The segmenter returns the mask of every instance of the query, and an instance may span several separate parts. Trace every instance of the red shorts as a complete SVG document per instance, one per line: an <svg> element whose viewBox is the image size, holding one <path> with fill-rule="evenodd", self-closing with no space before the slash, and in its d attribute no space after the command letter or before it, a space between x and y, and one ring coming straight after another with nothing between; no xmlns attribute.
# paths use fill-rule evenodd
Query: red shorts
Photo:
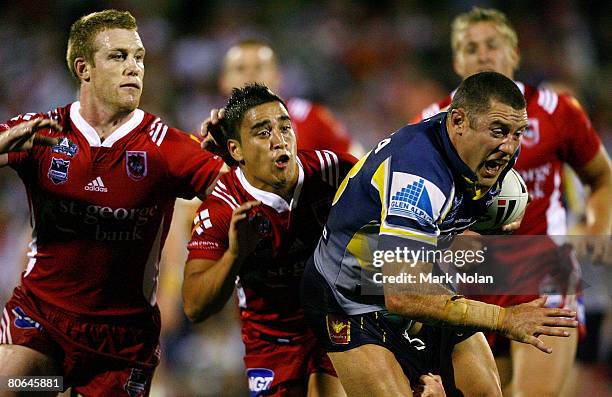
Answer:
<svg viewBox="0 0 612 397"><path fill-rule="evenodd" d="M253 332L248 334L243 330L243 340L245 344L246 352L244 359L251 397L266 396L274 396L279 397L286 396L289 389L297 384L307 387L310 374L315 373L324 373L336 377L336 373L326 351L320 346L312 332L308 329L305 335L301 335L290 339L278 338Z"/></svg>
<svg viewBox="0 0 612 397"><path fill-rule="evenodd" d="M61 368L64 388L72 387L75 391L87 396L120 396L139 397L148 395L154 371L159 361L159 343L160 321L159 311L156 307L149 316L133 316L127 319L87 317L69 313L45 303L26 293L22 287L17 287L4 309L0 331L0 343L26 346L54 358Z"/></svg>

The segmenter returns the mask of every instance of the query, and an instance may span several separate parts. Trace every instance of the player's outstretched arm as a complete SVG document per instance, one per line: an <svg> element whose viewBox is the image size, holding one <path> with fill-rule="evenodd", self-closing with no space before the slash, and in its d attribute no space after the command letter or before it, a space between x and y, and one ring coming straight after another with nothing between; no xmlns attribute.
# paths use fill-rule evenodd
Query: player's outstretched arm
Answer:
<svg viewBox="0 0 612 397"><path fill-rule="evenodd" d="M575 328L578 324L575 319L576 313L568 309L550 308L543 307L546 299L542 298L523 304L506 308L449 294L445 286L428 282L406 284L385 284L384 289L386 307L390 311L426 323L472 330L497 332L511 339L530 344L549 354L552 350L536 337L540 335L566 337L570 334L562 328ZM389 262L383 266L383 275L398 275L398 271L415 274L415 280L420 280L418 273L431 271L431 264L420 262L409 268Z"/></svg>
<svg viewBox="0 0 612 397"><path fill-rule="evenodd" d="M249 212L253 207L262 204L258 201L250 201L233 210L228 237L228 248L219 260L194 259L187 261L184 272L184 278L182 291L185 315L192 321L199 322L221 310L231 295L233 290L236 276L245 260L255 248L259 240L259 236L257 232L257 225L249 220Z"/></svg>
<svg viewBox="0 0 612 397"><path fill-rule="evenodd" d="M18 124L0 134L0 154L5 154L11 152L29 150L35 145L53 145L58 143L57 138L52 138L36 134L36 131L46 128L51 128L60 131L62 130L61 126L54 120L40 118ZM7 156L2 156L2 162L0 165L6 165L8 160Z"/></svg>
<svg viewBox="0 0 612 397"><path fill-rule="evenodd" d="M612 195L612 163L606 149L602 145L593 159L583 166L575 169L582 182L591 189L586 204L586 227L584 231L585 237L576 239L575 248L579 258L586 257L596 264L612 264L612 244L609 239L612 232L612 208L608 200Z"/></svg>

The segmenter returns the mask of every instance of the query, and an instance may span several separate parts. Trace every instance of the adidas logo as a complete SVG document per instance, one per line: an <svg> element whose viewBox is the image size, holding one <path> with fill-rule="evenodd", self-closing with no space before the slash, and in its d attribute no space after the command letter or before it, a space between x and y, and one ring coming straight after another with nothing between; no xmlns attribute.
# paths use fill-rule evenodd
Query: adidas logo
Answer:
<svg viewBox="0 0 612 397"><path fill-rule="evenodd" d="M101 177L97 176L99 177L96 178L86 185L84 189L87 191L106 192L109 190L105 187Z"/></svg>

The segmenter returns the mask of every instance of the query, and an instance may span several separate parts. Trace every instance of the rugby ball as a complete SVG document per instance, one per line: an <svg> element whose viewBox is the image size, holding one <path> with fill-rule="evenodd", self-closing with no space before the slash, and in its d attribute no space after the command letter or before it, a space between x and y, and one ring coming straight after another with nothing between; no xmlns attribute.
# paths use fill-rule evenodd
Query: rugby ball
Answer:
<svg viewBox="0 0 612 397"><path fill-rule="evenodd" d="M526 185L524 181L517 171L510 169L503 180L501 190L499 194L494 200L492 204L487 210L486 214L479 218L477 222L469 228L472 230L482 232L497 230L503 226L511 223L518 219L523 213L528 203L528 193Z"/></svg>

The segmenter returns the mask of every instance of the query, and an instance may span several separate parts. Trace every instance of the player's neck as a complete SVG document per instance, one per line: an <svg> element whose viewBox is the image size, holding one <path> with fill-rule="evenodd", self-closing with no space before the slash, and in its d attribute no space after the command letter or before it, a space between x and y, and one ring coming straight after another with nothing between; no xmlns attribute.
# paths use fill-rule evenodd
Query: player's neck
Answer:
<svg viewBox="0 0 612 397"><path fill-rule="evenodd" d="M290 180L284 181L277 181L277 183L270 183L270 181L265 181L258 178L247 170L241 168L244 177L250 185L258 190L274 194L284 199L289 204L293 198L298 179L298 170Z"/></svg>
<svg viewBox="0 0 612 397"><path fill-rule="evenodd" d="M93 127L103 141L106 138L131 118L134 113L135 109L130 111L129 110L121 111L97 104L95 101L89 100L85 97L80 97L80 107L79 114L85 119L89 125Z"/></svg>
<svg viewBox="0 0 612 397"><path fill-rule="evenodd" d="M272 185L260 184L257 187L257 182L253 183L249 181L253 186L260 190L275 194L280 197L284 199L287 203L291 203L295 190L297 183L293 183L289 182L289 183L283 186L279 185L273 186Z"/></svg>

